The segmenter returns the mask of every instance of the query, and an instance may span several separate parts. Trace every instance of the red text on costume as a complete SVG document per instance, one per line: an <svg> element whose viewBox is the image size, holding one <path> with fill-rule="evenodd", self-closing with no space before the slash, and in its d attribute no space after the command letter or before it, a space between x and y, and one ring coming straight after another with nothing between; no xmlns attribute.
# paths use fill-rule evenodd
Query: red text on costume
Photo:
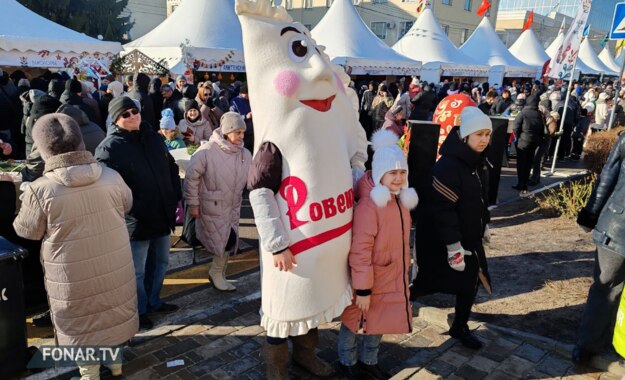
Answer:
<svg viewBox="0 0 625 380"><path fill-rule="evenodd" d="M307 186L304 181L297 177L293 176L289 176L282 181L279 193L282 198L286 201L288 210L286 214L288 217L291 230L298 228L310 222L315 222L325 219L331 219L337 215L342 214L353 208L354 204L354 192L351 188L335 196L324 199L319 202L311 202L308 207L308 216L307 220L298 219L297 214L304 207L308 194ZM346 224L337 228L331 229L293 244L290 248L293 254L297 254L301 252L316 246L340 236L351 229L352 223L351 221Z"/></svg>

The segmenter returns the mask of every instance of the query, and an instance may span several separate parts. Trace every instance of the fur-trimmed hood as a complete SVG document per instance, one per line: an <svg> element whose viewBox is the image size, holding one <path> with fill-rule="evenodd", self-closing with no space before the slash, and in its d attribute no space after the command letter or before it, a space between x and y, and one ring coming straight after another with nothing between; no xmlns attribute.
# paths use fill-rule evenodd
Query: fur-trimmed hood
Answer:
<svg viewBox="0 0 625 380"><path fill-rule="evenodd" d="M401 189L399 195L392 194L387 187L381 184L374 185L372 177L371 171L367 171L358 182L357 193L358 199L369 198L380 208L384 207L397 196L398 196L402 206L410 210L416 207L419 200L416 191L412 188Z"/></svg>

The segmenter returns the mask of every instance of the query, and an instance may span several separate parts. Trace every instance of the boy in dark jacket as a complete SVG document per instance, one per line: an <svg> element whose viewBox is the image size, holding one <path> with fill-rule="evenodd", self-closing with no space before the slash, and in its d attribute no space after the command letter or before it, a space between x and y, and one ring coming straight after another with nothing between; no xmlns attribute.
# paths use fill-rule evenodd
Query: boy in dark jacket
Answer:
<svg viewBox="0 0 625 380"><path fill-rule="evenodd" d="M587 133L590 125L590 119L587 113L587 109L582 108L580 117L577 122L573 130L572 138L573 142L573 148L571 154L571 160L579 160L583 151L583 146L585 139Z"/></svg>

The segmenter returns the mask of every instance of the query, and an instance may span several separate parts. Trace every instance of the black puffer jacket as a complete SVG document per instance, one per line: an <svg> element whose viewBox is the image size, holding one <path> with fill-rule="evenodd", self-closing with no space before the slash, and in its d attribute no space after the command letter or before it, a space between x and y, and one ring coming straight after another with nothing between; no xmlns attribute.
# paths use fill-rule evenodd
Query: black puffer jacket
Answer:
<svg viewBox="0 0 625 380"><path fill-rule="evenodd" d="M436 107L436 95L430 91L429 86L426 86L423 91L416 95L411 101L413 105L413 109L411 113L409 118L412 120L428 120L430 112L432 112Z"/></svg>
<svg viewBox="0 0 625 380"><path fill-rule="evenodd" d="M580 211L577 221L580 225L594 229L592 234L594 243L625 257L625 175L620 175L621 172L625 172L625 134L622 134L613 147L606 163L591 195L585 207Z"/></svg>
<svg viewBox="0 0 625 380"><path fill-rule="evenodd" d="M504 99L501 95L493 105L491 109L491 114L495 115L499 115L501 114L513 104L513 102L511 98Z"/></svg>
<svg viewBox="0 0 625 380"><path fill-rule="evenodd" d="M151 98L148 93L148 89L150 84L150 79L145 73L136 73L133 79L134 87L127 95L133 99L139 100L141 105L141 114L142 120L146 122L156 131L159 129L159 119L155 118L154 106Z"/></svg>
<svg viewBox="0 0 625 380"><path fill-rule="evenodd" d="M118 172L132 191L133 199L133 206L126 218L126 223L131 240L147 240L162 236L168 235L175 225L175 213L177 204L181 197L181 189L178 168L173 158L167 150L162 138L146 123L142 123L139 131L129 131L117 128L105 138L96 150L95 158Z"/></svg>
<svg viewBox="0 0 625 380"><path fill-rule="evenodd" d="M538 144L544 136L545 126L545 120L543 114L538 110L539 96L535 95L532 95L526 99L526 105L516 117L514 123L513 130L518 139L517 147L522 149L534 144Z"/></svg>
<svg viewBox="0 0 625 380"><path fill-rule="evenodd" d="M480 155L472 150L459 138L458 127L454 127L441 147L440 152L442 156L436 163L433 169L432 187L423 194L420 204L425 206L416 221L416 230L415 245L419 270L413 289L419 293L443 292L452 294L472 292L478 282L478 274L481 269L488 279L488 270L482 239L486 225L490 219L488 208L488 165L485 152ZM452 270L447 261L447 245L461 242L463 249L473 252L472 256L465 257L466 267L463 272Z"/></svg>

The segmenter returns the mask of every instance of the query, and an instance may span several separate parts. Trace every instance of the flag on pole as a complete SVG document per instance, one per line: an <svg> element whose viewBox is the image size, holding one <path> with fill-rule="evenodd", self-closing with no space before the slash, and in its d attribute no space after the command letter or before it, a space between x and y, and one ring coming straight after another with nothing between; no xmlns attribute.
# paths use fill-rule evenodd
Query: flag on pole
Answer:
<svg viewBox="0 0 625 380"><path fill-rule="evenodd" d="M563 18L561 26L559 30L559 34L562 33L564 33L565 29L565 19Z"/></svg>
<svg viewBox="0 0 625 380"><path fill-rule="evenodd" d="M625 40L621 39L616 43L615 56L619 56L622 48L625 46Z"/></svg>
<svg viewBox="0 0 625 380"><path fill-rule="evenodd" d="M579 48L588 18L592 2L592 0L581 0L577 13L569 29L566 33L563 41L556 54L555 58L551 60L550 66L547 75L552 78L563 79L569 75L573 75L572 70L579 52Z"/></svg>
<svg viewBox="0 0 625 380"><path fill-rule="evenodd" d="M482 0L481 4L477 10L477 14L481 17L484 17L485 14L491 6L491 3L487 0Z"/></svg>
<svg viewBox="0 0 625 380"><path fill-rule="evenodd" d="M525 24L524 23L523 31L525 31L528 29L530 29L533 23L533 19L534 13L531 9L529 15Z"/></svg>
<svg viewBox="0 0 625 380"><path fill-rule="evenodd" d="M607 32L606 34L602 40L601 39L600 46L603 47L604 47L608 39L609 35Z"/></svg>
<svg viewBox="0 0 625 380"><path fill-rule="evenodd" d="M587 38L589 34L590 28L590 24L588 24L584 29L582 35L583 38Z"/></svg>
<svg viewBox="0 0 625 380"><path fill-rule="evenodd" d="M427 7L428 5L428 1L426 0L419 0L418 3L416 10L417 15L418 15L424 11Z"/></svg>

